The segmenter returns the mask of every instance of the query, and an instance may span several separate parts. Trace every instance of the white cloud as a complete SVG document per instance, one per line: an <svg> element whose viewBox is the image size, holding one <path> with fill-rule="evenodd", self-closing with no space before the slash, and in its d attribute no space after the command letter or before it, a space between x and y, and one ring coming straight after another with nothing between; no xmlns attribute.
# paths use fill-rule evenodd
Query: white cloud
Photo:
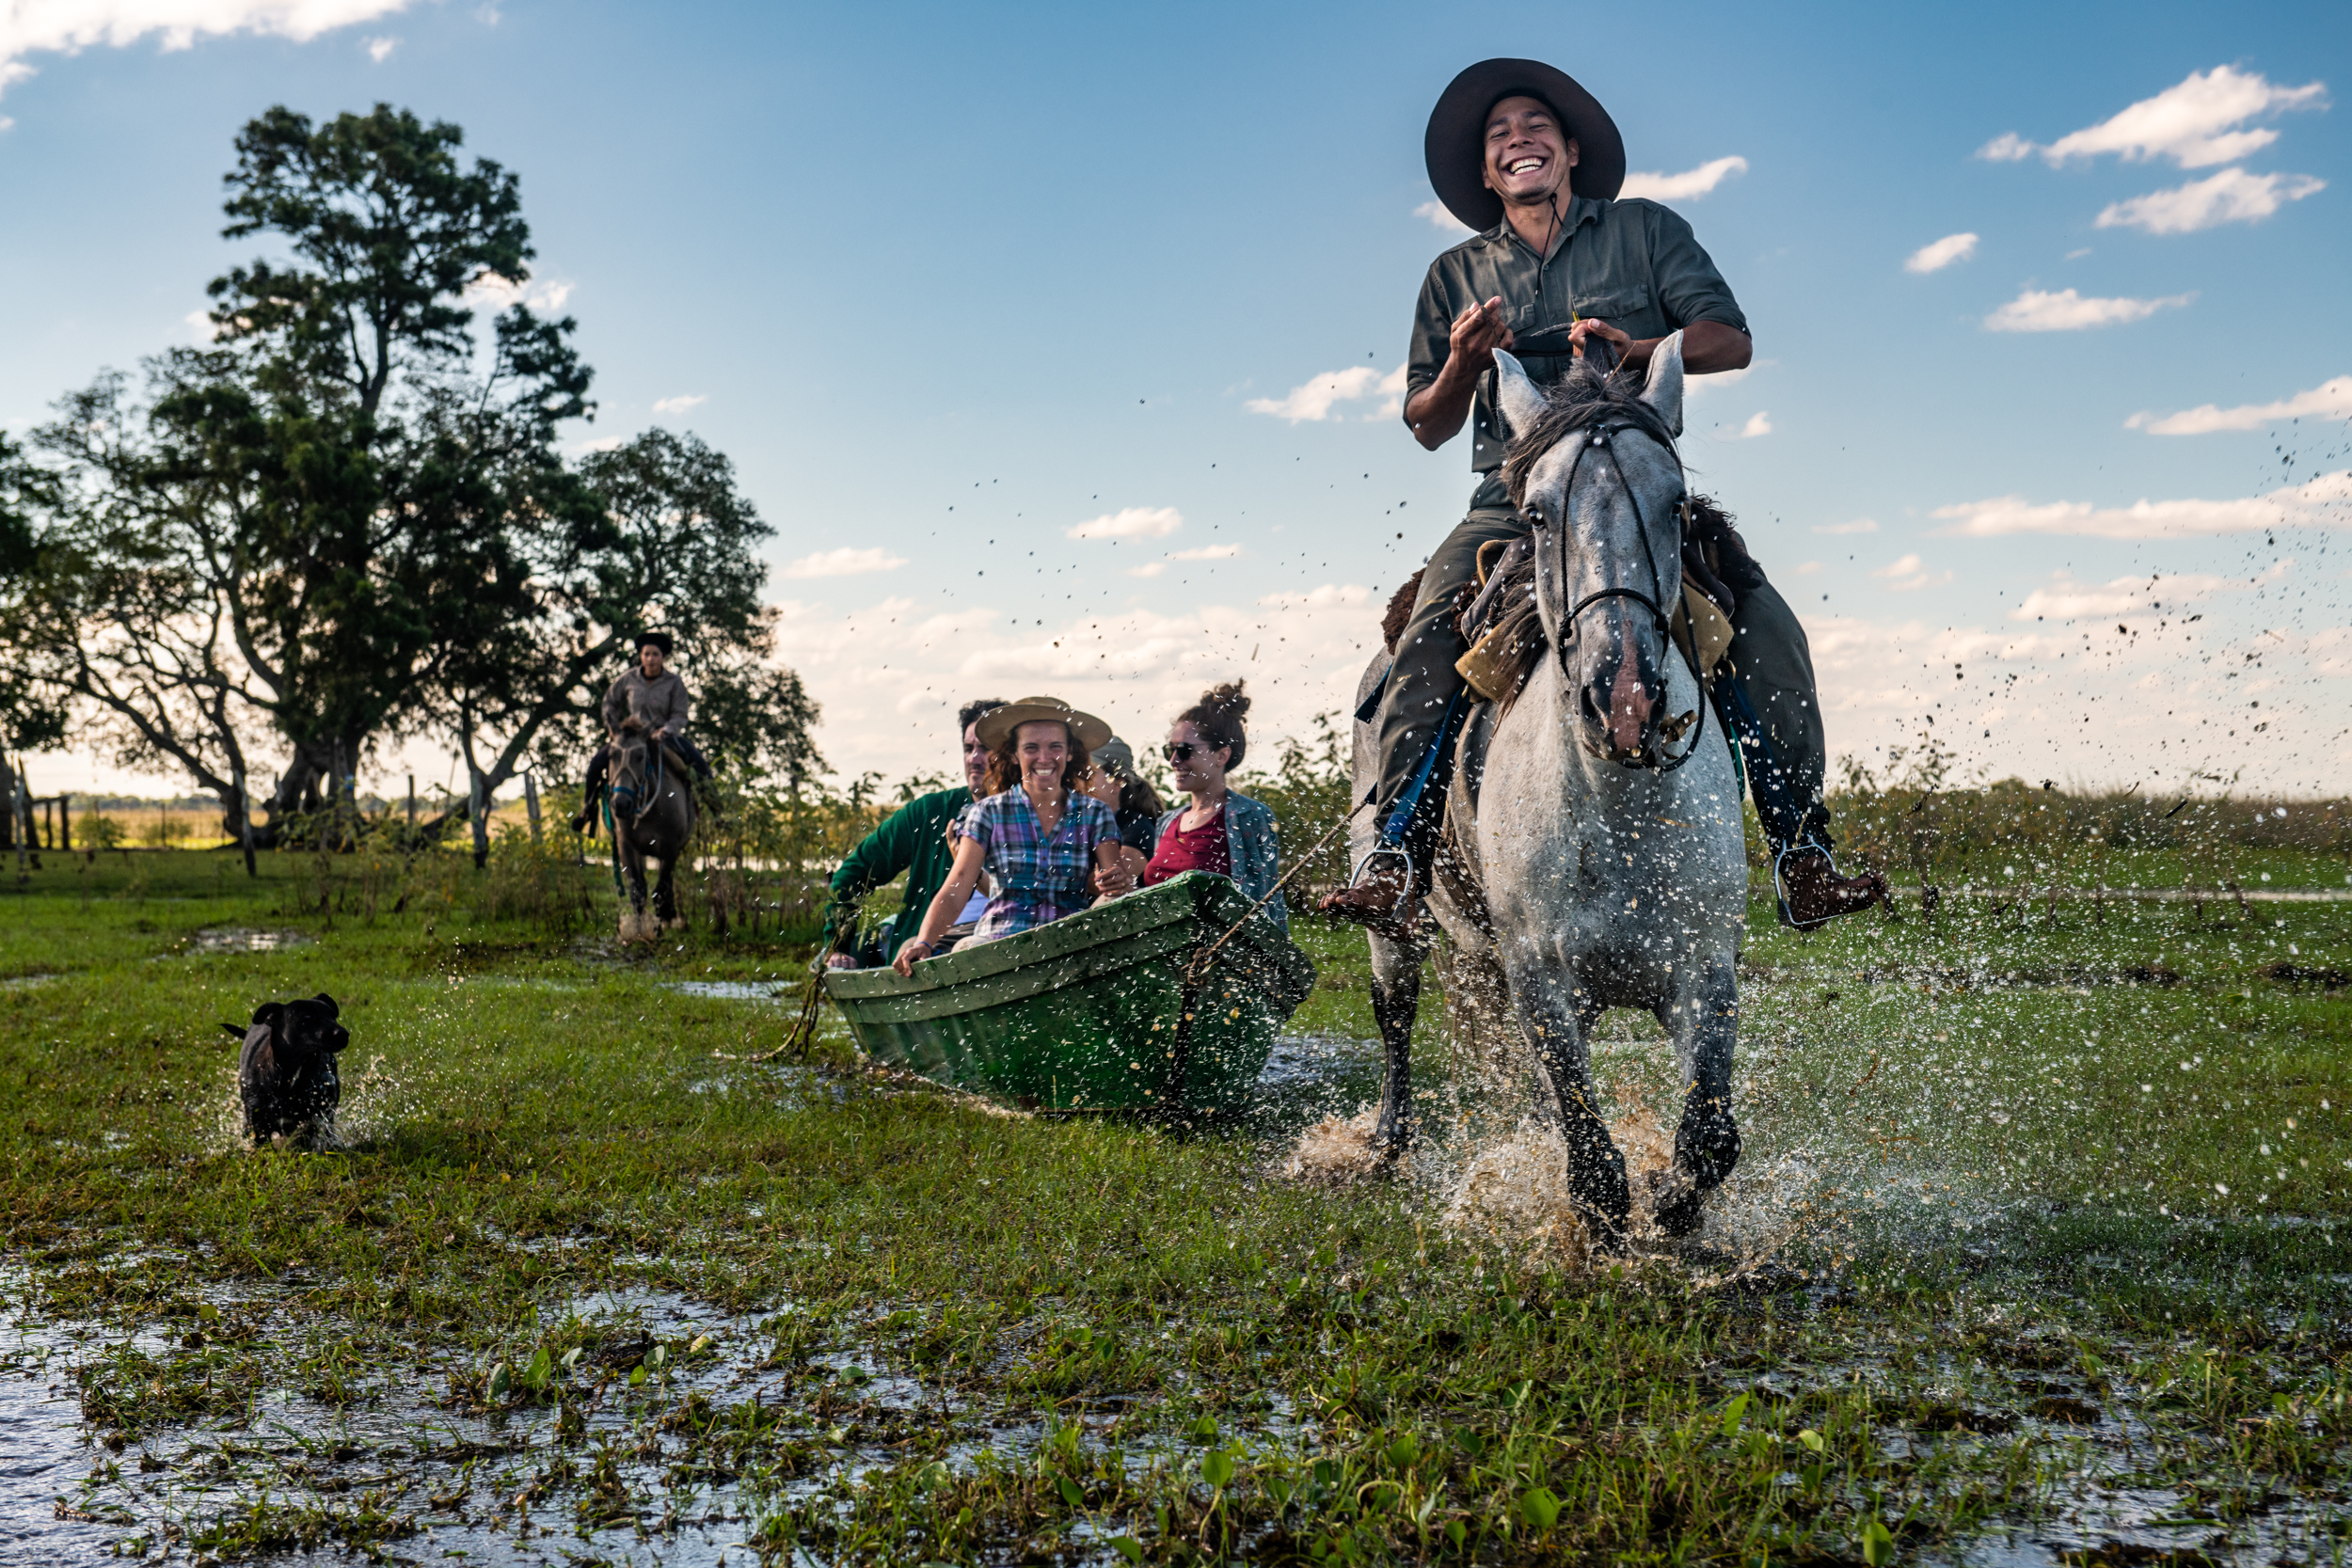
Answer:
<svg viewBox="0 0 2352 1568"><path fill-rule="evenodd" d="M1948 569L1939 575L1926 567L1918 554L1911 553L1885 566L1872 570L1870 576L1885 582L1891 591L1909 592L1951 581L1955 575Z"/></svg>
<svg viewBox="0 0 2352 1568"><path fill-rule="evenodd" d="M1424 219L1440 231L1455 236L1469 235L1474 231L1455 218L1441 201L1434 198L1414 208L1414 215Z"/></svg>
<svg viewBox="0 0 2352 1568"><path fill-rule="evenodd" d="M396 38L387 36L374 38L366 40L366 47L372 60L379 64L390 56L397 47L400 40Z"/></svg>
<svg viewBox="0 0 2352 1568"><path fill-rule="evenodd" d="M2065 571L2055 572L2051 585L2034 590L2010 616L2011 620L2105 618L2146 611L2169 611L2224 592L2243 591L2283 576L2284 562L2253 579L2232 579L2205 574L2185 574L2155 578L2118 578L2104 585L2076 583Z"/></svg>
<svg viewBox="0 0 2352 1568"><path fill-rule="evenodd" d="M1374 389L1383 397L1382 403L1363 417L1367 423L1397 419L1402 416L1404 395L1406 384L1406 367L1402 365L1382 379Z"/></svg>
<svg viewBox="0 0 2352 1568"><path fill-rule="evenodd" d="M1183 523L1181 513L1174 507L1139 508L1129 507L1073 525L1065 531L1068 537L1081 539L1116 539L1136 537L1165 537L1178 531Z"/></svg>
<svg viewBox="0 0 2352 1568"><path fill-rule="evenodd" d="M656 415L678 414L691 410L707 401L707 395L701 394L673 396L656 401L651 407Z"/></svg>
<svg viewBox="0 0 2352 1568"><path fill-rule="evenodd" d="M2164 309L2185 307L2196 297L2195 292L2152 299L2086 296L2072 288L2054 293L2027 289L1983 319L1989 330L2010 332L2039 332L2076 330L2143 320Z"/></svg>
<svg viewBox="0 0 2352 1568"><path fill-rule="evenodd" d="M519 304L540 313L560 310L576 286L569 282L534 277L519 282L486 271L477 276L465 291L465 298L479 309L501 310Z"/></svg>
<svg viewBox="0 0 2352 1568"><path fill-rule="evenodd" d="M2248 404L2225 409L2210 403L2189 410L2159 417L2144 412L2133 414L2125 422L2127 428L2143 429L2153 435L2176 436L2254 429L2284 420L2310 417L2352 421L2352 375L2335 377L2317 388L2280 401L2259 404Z"/></svg>
<svg viewBox="0 0 2352 1568"><path fill-rule="evenodd" d="M165 50L184 50L202 38L246 32L308 41L326 32L400 11L408 0L12 0L0 13L0 90L34 73L23 58L37 53L74 54L94 46L122 47L157 34Z"/></svg>
<svg viewBox="0 0 2352 1568"><path fill-rule="evenodd" d="M1756 438L1772 434L1773 428L1766 411L1759 410L1749 418L1734 438Z"/></svg>
<svg viewBox="0 0 2352 1568"><path fill-rule="evenodd" d="M1978 246L1979 236L1973 232L1960 232L1944 237L1915 251L1904 262L1904 270L1915 274L1930 274L1970 259Z"/></svg>
<svg viewBox="0 0 2352 1568"><path fill-rule="evenodd" d="M2277 140L2278 132L2270 128L2240 129L2248 120L2290 110L2321 107L2327 103L2324 85L2316 81L2296 88L2272 84L2263 76L2222 65L2134 103L2108 119L2040 147L2010 132L1981 147L1977 156L1993 161L2018 161L2037 152L2053 167L2072 159L2114 154L2127 161L2143 162L2163 156L2188 169L2238 161Z"/></svg>
<svg viewBox="0 0 2352 1568"><path fill-rule="evenodd" d="M2302 199L2325 188L2326 182L2312 176L2271 173L2256 177L2237 167L2172 189L2152 193L2109 205L2097 215L2097 228L2134 227L2154 234L2189 232L2231 222L2253 222L2274 214L2286 202Z"/></svg>
<svg viewBox="0 0 2352 1568"><path fill-rule="evenodd" d="M1172 561L1188 562L1230 559L1237 557L1243 552L1239 544L1217 544L1172 552L1168 558Z"/></svg>
<svg viewBox="0 0 2352 1568"><path fill-rule="evenodd" d="M1711 160L1692 169L1674 174L1656 172L1631 172L1626 176L1619 195L1623 198L1640 198L1667 201L1695 198L1710 193L1727 178L1747 172L1749 166L1745 157L1731 155Z"/></svg>
<svg viewBox="0 0 2352 1568"><path fill-rule="evenodd" d="M573 453L582 455L590 453L615 451L628 444L624 436L604 436L579 442L570 449Z"/></svg>
<svg viewBox="0 0 2352 1568"><path fill-rule="evenodd" d="M1167 570L1167 562L1157 561L1128 569L1126 575L1137 578L1156 578Z"/></svg>
<svg viewBox="0 0 2352 1568"><path fill-rule="evenodd" d="M1371 591L1367 586L1353 584L1325 584L1305 592L1281 592L1260 596L1260 605L1280 609L1298 609L1316 610L1357 607L1370 603Z"/></svg>
<svg viewBox="0 0 2352 1568"><path fill-rule="evenodd" d="M1401 409L1401 395L1406 382L1404 366L1384 374L1367 364L1326 373L1294 388L1282 398L1253 398L1244 404L1248 411L1282 418L1293 423L1331 420L1336 404L1379 394L1400 400L1395 409L1385 404L1368 418L1391 417Z"/></svg>
<svg viewBox="0 0 2352 1568"><path fill-rule="evenodd" d="M1721 390L1743 380L1756 370L1776 362L1772 360L1754 360L1749 365L1729 371L1690 375L1685 380L1685 400L1714 390Z"/></svg>
<svg viewBox="0 0 2352 1568"><path fill-rule="evenodd" d="M779 574L786 578L817 578L854 576L894 570L907 563L907 558L892 553L886 548L843 546L828 551L815 553L792 561Z"/></svg>
<svg viewBox="0 0 2352 1568"><path fill-rule="evenodd" d="M2263 496L2228 500L2191 499L2162 501L2140 500L2126 508L2099 508L2088 502L2032 503L2018 495L1938 508L1932 515L1952 524L1944 532L1979 537L1998 537L2024 534L2069 534L2121 539L2180 537L2257 531L2284 527L2343 527L2352 522L2352 471L2338 471Z"/></svg>
<svg viewBox="0 0 2352 1568"><path fill-rule="evenodd" d="M1876 533L1879 530L1879 525L1875 519L1865 517L1842 523L1813 526L1811 531L1817 534L1831 535L1857 535Z"/></svg>

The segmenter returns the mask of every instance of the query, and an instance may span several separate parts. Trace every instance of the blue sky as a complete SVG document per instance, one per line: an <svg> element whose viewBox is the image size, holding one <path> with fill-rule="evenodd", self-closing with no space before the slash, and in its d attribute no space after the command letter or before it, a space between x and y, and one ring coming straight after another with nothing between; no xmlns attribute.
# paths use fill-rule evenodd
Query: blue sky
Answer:
<svg viewBox="0 0 2352 1568"><path fill-rule="evenodd" d="M1387 594L1458 516L1470 486L1464 443L1425 454L1384 406L1423 269L1456 236L1431 220L1420 136L1433 97L1463 64L1497 53L1547 57L1593 88L1727 275L1756 330L1757 367L1697 394L1685 454L1809 623L1835 750L1871 759L1933 721L1972 769L2168 786L2201 770L2270 789L2339 791L2352 747L2352 584L2345 558L2352 377L2344 7L1653 8L1431 10L1428 7L640 7L379 0L26 0L0 21L1 420L21 432L63 390L193 335L203 283L248 249L218 239L220 182L238 125L276 102L322 117L383 100L464 125L470 149L518 171L541 258L535 286L578 316L601 410L574 445L671 423L727 451L766 518L788 656L826 707L821 745L843 772L946 767L944 712L960 697L1057 691L1147 740L1209 679L1249 675L1266 737L1343 705ZM87 757L36 764L36 785L120 780ZM443 746L382 760L432 776Z"/></svg>

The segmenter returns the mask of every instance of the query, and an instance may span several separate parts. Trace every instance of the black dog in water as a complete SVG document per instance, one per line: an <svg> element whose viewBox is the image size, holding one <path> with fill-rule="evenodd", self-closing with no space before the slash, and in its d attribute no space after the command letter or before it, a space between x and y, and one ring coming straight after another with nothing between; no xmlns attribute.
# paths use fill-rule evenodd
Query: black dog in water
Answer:
<svg viewBox="0 0 2352 1568"><path fill-rule="evenodd" d="M282 1136L309 1148L336 1143L333 1122L341 1093L335 1056L349 1045L349 1032L338 1022L339 1006L332 997L323 992L315 998L266 1004L256 1009L249 1029L224 1022L223 1029L244 1041L239 1065L239 1088L247 1134L258 1145Z"/></svg>

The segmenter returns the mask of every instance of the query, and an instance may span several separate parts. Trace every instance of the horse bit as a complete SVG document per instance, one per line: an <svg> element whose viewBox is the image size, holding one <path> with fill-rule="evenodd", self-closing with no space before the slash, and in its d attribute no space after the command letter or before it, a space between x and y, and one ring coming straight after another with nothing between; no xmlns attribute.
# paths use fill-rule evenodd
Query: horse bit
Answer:
<svg viewBox="0 0 2352 1568"><path fill-rule="evenodd" d="M1568 664L1568 644L1574 641L1576 618L1592 605L1612 598L1628 598L1648 610L1663 641L1682 653L1698 690L1694 733L1684 752L1668 759L1661 746L1652 750L1653 760L1647 766L1661 773L1677 770L1695 754L1706 729L1707 688L1692 653L1675 641L1670 616L1662 609L1659 598L1630 587L1606 587L1579 599L1562 617L1555 650L1565 681L1573 679ZM1562 493L1564 515L1585 453L1594 447L1608 447L1612 435L1629 429L1649 434L1631 422L1600 423L1577 433L1581 437ZM1662 573L1658 565L1639 498L1619 462L1613 470L1634 514L1643 549L1660 595L1664 593ZM1687 492L1676 506L1687 532L1690 521L1690 504ZM1545 528L1545 516L1538 511L1529 515L1532 525L1537 531ZM1660 685L1661 705L1666 685L1661 673ZM1679 460L1669 442L1668 451Z"/></svg>

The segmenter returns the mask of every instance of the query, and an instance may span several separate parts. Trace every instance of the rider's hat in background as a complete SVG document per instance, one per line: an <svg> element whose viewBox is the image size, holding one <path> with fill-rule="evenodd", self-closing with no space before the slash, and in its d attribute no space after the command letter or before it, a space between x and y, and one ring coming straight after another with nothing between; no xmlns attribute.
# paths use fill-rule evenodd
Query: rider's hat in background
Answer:
<svg viewBox="0 0 2352 1568"><path fill-rule="evenodd" d="M978 738L993 749L1001 745L1023 722L1059 721L1067 725L1078 745L1091 753L1114 738L1110 726L1100 718L1076 710L1057 697L1031 695L990 711L976 721L975 729Z"/></svg>
<svg viewBox="0 0 2352 1568"><path fill-rule="evenodd" d="M1532 96L1549 104L1579 149L1579 162L1570 174L1573 194L1602 199L1613 199L1624 182L1627 162L1622 135L1599 102L1571 77L1542 61L1495 57L1468 67L1445 88L1432 113L1424 137L1425 164L1431 185L1449 213L1474 230L1490 230L1502 221L1502 199L1484 183L1486 121L1494 104L1507 96Z"/></svg>
<svg viewBox="0 0 2352 1568"><path fill-rule="evenodd" d="M659 649L666 658L673 657L675 644L672 636L665 632L649 630L639 632L634 645L639 652L648 645Z"/></svg>

